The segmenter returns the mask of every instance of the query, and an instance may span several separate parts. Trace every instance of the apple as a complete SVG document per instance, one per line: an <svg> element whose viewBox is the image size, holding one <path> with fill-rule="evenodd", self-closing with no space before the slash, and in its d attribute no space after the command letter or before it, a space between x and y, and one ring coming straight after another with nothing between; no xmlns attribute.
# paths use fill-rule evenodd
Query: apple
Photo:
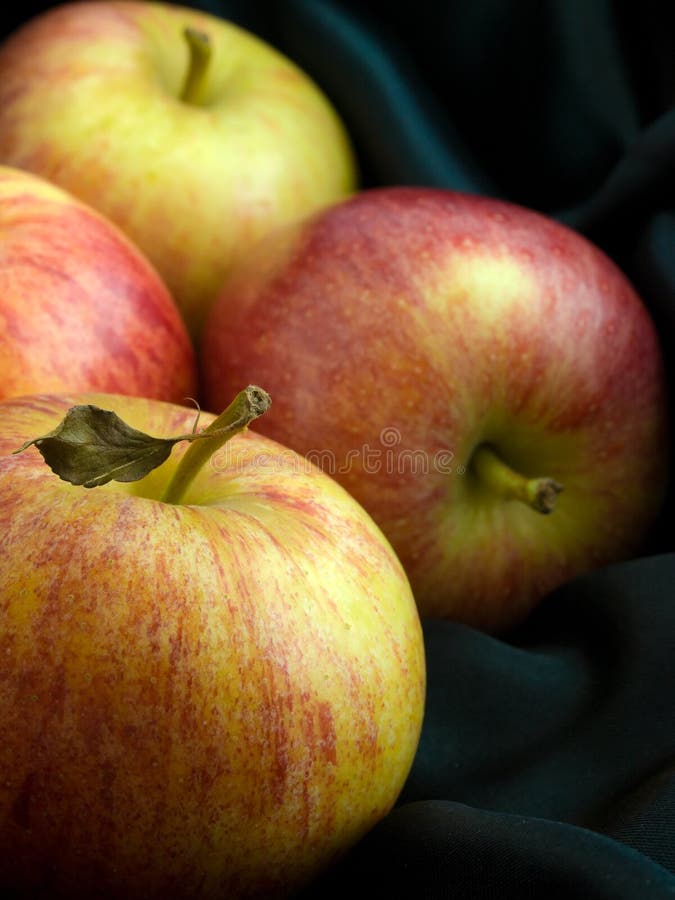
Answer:
<svg viewBox="0 0 675 900"><path fill-rule="evenodd" d="M265 232L352 194L357 180L354 157L344 125L327 97L302 70L263 40L226 20L193 8L153 2L72 2L45 10L8 35L0 49L0 162L40 173L92 205L118 224L142 249L161 274L177 302L193 335L199 331L207 308L243 249Z"/></svg>
<svg viewBox="0 0 675 900"><path fill-rule="evenodd" d="M369 516L339 484L298 455L249 429L235 435L196 472L186 479L184 467L198 440L184 454L178 445L163 464L138 481L87 488L60 480L43 462L47 438L70 409L95 407L102 416L114 413L147 436L192 435L194 410L155 400L89 393L15 397L0 403L0 530L3 550L0 560L0 887L14 897L166 899L287 896L352 845L392 807L409 771L420 733L425 691L424 649L419 617L406 575L388 542ZM228 430L205 413L199 423Z"/></svg>
<svg viewBox="0 0 675 900"><path fill-rule="evenodd" d="M193 344L174 301L158 273L122 231L89 206L40 177L9 167L0 167L0 398L39 391L110 391L181 403L196 392L197 368Z"/></svg>
<svg viewBox="0 0 675 900"><path fill-rule="evenodd" d="M663 498L667 455L667 425L663 365L657 334L643 302L615 264L580 234L535 211L487 197L422 187L385 187L368 190L262 240L237 266L213 307L200 346L205 405L219 407L234 383L261 382L278 398L259 430L310 458L347 487L383 529L404 564L422 615L452 618L486 630L500 631L518 623L553 587L589 569L630 556L641 548Z"/></svg>

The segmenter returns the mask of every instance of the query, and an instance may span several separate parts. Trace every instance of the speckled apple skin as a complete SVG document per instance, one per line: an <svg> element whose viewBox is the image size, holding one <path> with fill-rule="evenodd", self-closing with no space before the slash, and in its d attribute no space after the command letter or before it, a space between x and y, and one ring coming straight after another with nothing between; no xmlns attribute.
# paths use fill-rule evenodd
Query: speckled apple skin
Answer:
<svg viewBox="0 0 675 900"><path fill-rule="evenodd" d="M40 391L108 391L181 403L197 392L197 369L193 345L175 302L156 270L132 242L114 225L90 207L40 177L0 165L0 399Z"/></svg>
<svg viewBox="0 0 675 900"><path fill-rule="evenodd" d="M461 620L483 629L500 630L519 622L546 593L576 574L636 552L663 499L668 451L665 386L661 353L653 322L631 285L609 258L577 233L537 213L493 199L434 189L400 187L368 190L262 242L238 267L214 306L200 347L206 405L218 409L237 383L262 383L278 399L259 430L318 461L366 507L392 542L407 571L421 612ZM471 454L480 443L492 444L509 464L529 476L549 476L564 485L554 514L543 516L515 500L506 501L483 489L471 472Z"/></svg>
<svg viewBox="0 0 675 900"><path fill-rule="evenodd" d="M1 405L0 466L0 732L0 885L22 897L87 898L228 898L287 895L347 849L391 808L406 778L420 735L425 689L424 651L419 619L408 581L393 551L371 519L337 483L293 453L250 431L231 440L200 473L179 506L157 500L184 447L141 483L87 489L62 482L44 464L36 448L10 455L26 439L50 431L76 401L116 410L130 424L160 437L190 432L195 415L184 408L141 399L91 395L56 398L47 395L8 400Z"/></svg>

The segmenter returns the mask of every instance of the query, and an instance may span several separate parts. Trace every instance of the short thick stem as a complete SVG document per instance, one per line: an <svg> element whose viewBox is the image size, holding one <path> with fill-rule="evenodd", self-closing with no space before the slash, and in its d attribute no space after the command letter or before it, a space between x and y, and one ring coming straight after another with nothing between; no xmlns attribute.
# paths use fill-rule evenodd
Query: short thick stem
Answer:
<svg viewBox="0 0 675 900"><path fill-rule="evenodd" d="M187 72L180 98L184 103L197 106L202 105L207 78L207 74L212 55L212 46L209 35L190 27L186 27L183 32L189 48L189 59Z"/></svg>
<svg viewBox="0 0 675 900"><path fill-rule="evenodd" d="M517 499L542 514L551 513L555 507L558 494L562 491L562 485L549 477L527 477L508 466L489 445L480 445L471 459L471 469L481 483L494 492L506 499Z"/></svg>
<svg viewBox="0 0 675 900"><path fill-rule="evenodd" d="M180 461L161 499L165 502L174 504L180 502L190 484L201 469L221 446L236 434L241 432L253 421L269 409L271 402L270 396L261 388L251 385L239 393L228 407L199 435L200 439L192 442Z"/></svg>

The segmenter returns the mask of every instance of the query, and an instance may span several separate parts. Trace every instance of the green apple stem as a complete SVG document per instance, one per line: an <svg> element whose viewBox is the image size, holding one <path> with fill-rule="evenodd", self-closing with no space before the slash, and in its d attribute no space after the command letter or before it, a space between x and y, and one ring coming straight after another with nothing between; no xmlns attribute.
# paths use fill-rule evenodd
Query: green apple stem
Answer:
<svg viewBox="0 0 675 900"><path fill-rule="evenodd" d="M236 434L242 431L255 419L264 413L271 406L271 397L261 388L251 385L239 392L232 402L200 435L205 436L213 433L213 437L207 437L191 443L178 465L161 499L165 502L175 504L181 501L188 486L211 456L227 441Z"/></svg>
<svg viewBox="0 0 675 900"><path fill-rule="evenodd" d="M485 486L507 499L517 499L543 514L551 513L555 507L558 494L562 491L562 485L549 477L538 477L530 478L514 470L501 459L492 447L485 444L479 446L472 457L471 464L472 471Z"/></svg>
<svg viewBox="0 0 675 900"><path fill-rule="evenodd" d="M209 36L189 26L184 29L184 33L189 49L189 59L188 68L180 99L187 104L196 105L201 105L206 82L206 76L212 56L212 46Z"/></svg>

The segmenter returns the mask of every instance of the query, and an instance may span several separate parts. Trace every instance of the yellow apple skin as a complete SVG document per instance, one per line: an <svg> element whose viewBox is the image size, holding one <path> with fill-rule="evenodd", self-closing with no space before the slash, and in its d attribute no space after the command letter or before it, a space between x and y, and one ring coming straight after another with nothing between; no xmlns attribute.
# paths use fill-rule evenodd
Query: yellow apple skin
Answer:
<svg viewBox="0 0 675 900"><path fill-rule="evenodd" d="M197 392L197 369L194 347L174 300L157 272L126 235L94 209L37 175L0 165L0 399L40 391L108 391L180 403Z"/></svg>
<svg viewBox="0 0 675 900"><path fill-rule="evenodd" d="M501 631L522 621L545 594L577 574L638 553L663 502L668 474L668 418L664 366L658 337L649 313L627 278L607 256L580 235L543 215L496 199L428 188L387 187L364 192L262 240L239 264L212 309L199 350L204 398L208 408L219 408L236 384L259 383L279 399L257 425L260 431L317 461L358 499L384 531L404 564L422 615L454 618L489 631ZM474 452L482 445L492 446L510 466L527 477L548 476L564 486L553 512L547 516L485 487L473 468Z"/></svg>
<svg viewBox="0 0 675 900"><path fill-rule="evenodd" d="M117 411L128 423L153 435L170 436L191 431L194 413L174 405L135 398L90 394L15 398L0 405L3 427L0 439L0 659L0 886L22 897L79 898L228 898L288 895L347 848L391 808L407 776L419 738L425 691L424 651L419 620L408 581L392 549L370 518L337 483L290 451L250 431L232 439L199 474L179 506L157 500L184 447L140 483L85 489L62 482L45 464L35 448L11 455L23 441L51 430L73 404L86 402Z"/></svg>
<svg viewBox="0 0 675 900"><path fill-rule="evenodd" d="M154 263L176 299L193 334L198 333L207 307L224 281L232 261L260 234L346 196L354 190L357 178L352 150L343 124L325 95L297 66L263 41L230 23L196 9L152 2L72 2L43 12L6 39L0 51L0 161L41 174L93 205L123 228ZM214 53L199 104L179 100L188 65L188 47L182 31L188 25L210 36Z"/></svg>

